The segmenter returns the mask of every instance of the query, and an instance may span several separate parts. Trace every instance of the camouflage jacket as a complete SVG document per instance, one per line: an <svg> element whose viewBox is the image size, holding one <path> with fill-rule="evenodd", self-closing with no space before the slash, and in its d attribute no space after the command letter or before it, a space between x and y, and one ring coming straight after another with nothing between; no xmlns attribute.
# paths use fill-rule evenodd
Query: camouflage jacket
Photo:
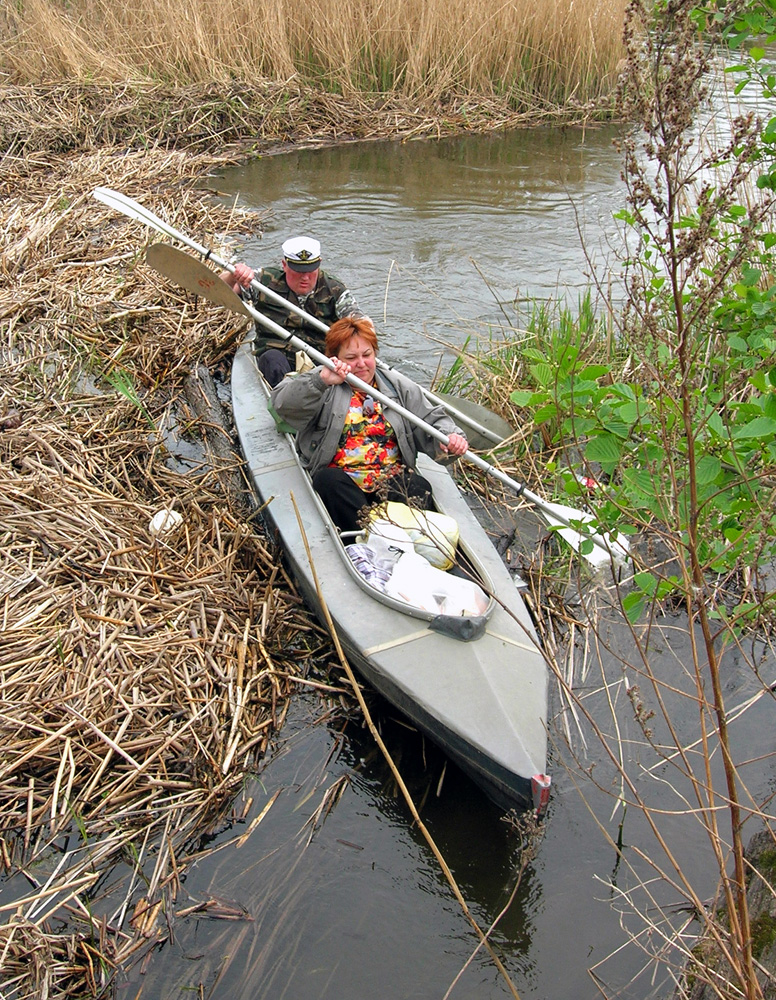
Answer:
<svg viewBox="0 0 776 1000"><path fill-rule="evenodd" d="M257 275L259 281L291 303L300 307L312 316L329 325L339 318L349 315L359 316L363 315L353 295L339 280L320 271L315 289L302 300L288 287L283 270L278 268L263 268ZM246 292L255 308L289 332L298 336L320 351L324 349L325 333L308 324L299 316L268 300L261 290L251 287ZM257 324L253 350L258 354L271 347L287 348L287 344Z"/></svg>

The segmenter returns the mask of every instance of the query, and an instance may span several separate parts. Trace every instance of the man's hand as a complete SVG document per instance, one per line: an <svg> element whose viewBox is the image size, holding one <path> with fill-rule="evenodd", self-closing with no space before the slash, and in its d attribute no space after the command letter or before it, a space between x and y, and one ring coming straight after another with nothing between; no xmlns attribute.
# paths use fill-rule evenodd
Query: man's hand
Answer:
<svg viewBox="0 0 776 1000"><path fill-rule="evenodd" d="M244 263L239 263L234 266L233 271L226 270L220 273L220 277L233 291L237 292L241 289L248 289L255 276L255 272Z"/></svg>

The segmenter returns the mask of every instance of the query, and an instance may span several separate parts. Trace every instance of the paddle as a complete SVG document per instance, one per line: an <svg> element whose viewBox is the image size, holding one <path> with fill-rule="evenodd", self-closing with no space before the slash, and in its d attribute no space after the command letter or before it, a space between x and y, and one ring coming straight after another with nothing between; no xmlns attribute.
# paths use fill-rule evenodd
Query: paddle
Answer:
<svg viewBox="0 0 776 1000"><path fill-rule="evenodd" d="M429 399L445 408L447 412L460 418L467 425L467 435L471 447L478 451L488 449L494 441L504 441L515 434L513 428L502 418L482 405L468 399L437 391L433 396L429 393L426 394ZM480 430L483 426L488 430L486 434Z"/></svg>
<svg viewBox="0 0 776 1000"><path fill-rule="evenodd" d="M547 502L472 452L468 450L461 458L502 483L539 509L549 524L592 564L597 566L612 562L623 563L628 560L628 541L623 535L611 540L584 528L592 524L596 521L591 515L571 507ZM180 284L185 288L237 313L250 316L267 330L290 343L295 349L304 351L315 363L334 369L331 360L296 336L291 334L242 299L206 266L193 258L189 258L194 266L181 266L180 254L170 255L168 246L157 244L148 248L146 258L151 267ZM448 441L448 436L353 374L345 379L350 385L367 393L445 445Z"/></svg>
<svg viewBox="0 0 776 1000"><path fill-rule="evenodd" d="M435 394L421 387L425 397L433 404L441 406L452 416L466 425L470 446L478 450L490 449L493 443L501 443L515 433L506 421L480 404L443 393ZM214 302L219 289L213 287L213 280L221 280L189 254L165 244L156 244L148 250L153 251L154 259L149 261L156 270L192 291L200 291L200 285L203 281L212 289ZM324 331L329 328L316 318L306 314L313 325ZM391 373L394 369L378 360L378 366L382 372ZM230 287L226 286L226 291L235 296ZM287 305L292 305L278 296ZM488 420L489 426L483 422ZM251 315L245 310L245 315Z"/></svg>
<svg viewBox="0 0 776 1000"><path fill-rule="evenodd" d="M211 260L218 266L233 273L235 266L220 258L209 249L199 244L152 213L137 202L120 193L106 187L97 187L93 193L94 197L110 207L139 222L190 247L207 260ZM424 394L433 404L443 406L448 413L481 436L470 435L473 446L486 448L491 443L499 443L514 433L513 429L500 417L483 407L476 418L472 414L472 404L462 401L451 402L450 397L442 398L421 387ZM254 278L250 285L260 291L266 298L290 312L297 314L311 326L325 333L328 329L327 324L312 316L300 307L290 302ZM199 263L188 255L183 255L188 262ZM390 372L391 368L379 362L382 370ZM483 423L486 413L489 427ZM185 262L176 266L182 268L186 266ZM174 253L181 253L169 248Z"/></svg>

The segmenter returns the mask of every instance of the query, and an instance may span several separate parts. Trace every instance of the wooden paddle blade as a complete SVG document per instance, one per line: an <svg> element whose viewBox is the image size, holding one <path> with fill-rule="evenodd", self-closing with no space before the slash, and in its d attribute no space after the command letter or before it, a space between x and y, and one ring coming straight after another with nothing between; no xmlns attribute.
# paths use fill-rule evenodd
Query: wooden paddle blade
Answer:
<svg viewBox="0 0 776 1000"><path fill-rule="evenodd" d="M493 445L513 436L515 431L503 418L486 407L464 397L460 397L444 392L435 392L434 396L448 404L455 419L460 416L460 421L466 431L470 446L477 450L492 449ZM483 428L486 433L481 433Z"/></svg>
<svg viewBox="0 0 776 1000"><path fill-rule="evenodd" d="M192 293L200 295L237 313L250 317L251 313L237 294L208 267L187 253L165 244L155 244L146 249L146 262L158 272Z"/></svg>

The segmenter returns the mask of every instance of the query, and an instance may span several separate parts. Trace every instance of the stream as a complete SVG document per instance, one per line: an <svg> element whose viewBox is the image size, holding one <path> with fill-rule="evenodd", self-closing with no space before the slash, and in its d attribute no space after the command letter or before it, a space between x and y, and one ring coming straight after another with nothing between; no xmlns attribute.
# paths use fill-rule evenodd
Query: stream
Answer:
<svg viewBox="0 0 776 1000"><path fill-rule="evenodd" d="M459 998L490 1000L514 995L490 956L481 946L366 729L339 701L302 687L270 754L234 808L235 818L207 842L224 848L195 862L182 884L177 906L217 899L229 918L206 909L173 922L173 939L142 969L134 968L119 989L120 1000L198 996L248 1000L394 1000ZM304 233L322 241L324 268L344 280L379 327L384 359L425 382L450 361L444 345L463 345L469 336L503 336L525 297L563 297L571 303L588 287L593 272L606 275L604 293L617 301L621 237L611 216L624 200L614 129L549 129L408 143L370 142L262 157L207 182L239 211L242 206L267 213L266 231L240 234L235 257L256 266L278 264L283 240ZM491 940L522 1000L590 1000L603 996L644 1000L672 995L673 983L646 953L657 945L641 916L682 901L646 861L629 868L614 846L647 843L654 865L665 863L640 812L623 808L615 770L589 731L569 720L553 683L552 797L534 857L525 851L525 840L476 787L375 697L370 702L382 733L479 926L496 925ZM718 882L707 838L696 820L676 803L691 795L667 761L659 761L634 721L619 737L623 752L642 763L640 789L656 807L667 809L660 828L687 878L709 899ZM575 648L577 689L591 715L611 737L614 715L631 681L621 663L635 654L630 632L611 614L602 590L604 645L580 632ZM731 651L724 662L727 695L746 709L731 728L753 796L763 799L775 782L767 756L776 750L771 704L741 654ZM681 620L668 617L656 627L649 646L652 666L671 688L671 716L679 734L691 742L697 725L689 640ZM773 680L774 664L766 657L762 675ZM595 782L585 780L583 769L594 767ZM628 941L639 933L647 950Z"/></svg>

